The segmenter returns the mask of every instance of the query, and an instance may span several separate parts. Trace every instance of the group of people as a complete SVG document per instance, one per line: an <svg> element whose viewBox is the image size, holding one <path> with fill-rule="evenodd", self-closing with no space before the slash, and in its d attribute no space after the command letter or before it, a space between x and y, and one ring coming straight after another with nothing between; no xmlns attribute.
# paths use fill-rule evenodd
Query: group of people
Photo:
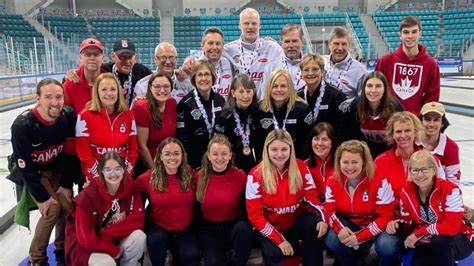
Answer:
<svg viewBox="0 0 474 266"><path fill-rule="evenodd" d="M214 27L204 31L202 43L203 58L187 58L180 70L176 68L177 51L171 43L159 43L155 50L155 73L136 62L135 44L129 39L120 39L114 44L113 62L103 65L104 49L99 40L88 38L79 45L80 68L68 73L64 85L53 79L44 79L37 84L37 105L21 114L12 124L12 142L15 162L41 214L30 248L30 265L47 265L46 247L52 230L56 225L55 253L59 262L76 265L136 265L146 249L153 265L165 265L170 251L175 265L209 265L246 265L252 248L258 243L266 265L278 265L285 257L300 254L303 265L323 265L323 248L331 249L340 265L358 265L374 244L381 265L394 265L407 250L414 249L413 265L449 265L471 255L470 209L464 206L460 188L459 146L443 132L449 125L444 107L439 101L439 69L419 41L422 26L416 17L407 17L400 24L401 45L397 51L381 58L375 72L370 73L349 54L349 32L343 27L334 27L329 38L330 55L302 54L303 35L299 26L287 25L282 30L282 45L259 36L260 19L257 10L247 8L240 13L241 38L224 46L222 31ZM73 182L81 185L79 194L72 198Z"/></svg>

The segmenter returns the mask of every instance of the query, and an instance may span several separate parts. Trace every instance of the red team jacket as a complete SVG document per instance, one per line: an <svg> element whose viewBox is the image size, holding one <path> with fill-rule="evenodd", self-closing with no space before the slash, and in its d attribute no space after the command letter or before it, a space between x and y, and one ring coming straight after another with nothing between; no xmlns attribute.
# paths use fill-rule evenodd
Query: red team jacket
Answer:
<svg viewBox="0 0 474 266"><path fill-rule="evenodd" d="M288 168L281 173L276 169L277 192L273 194L266 193L263 188L263 181L261 169L261 164L259 164L252 169L248 175L246 189L246 198L248 217L253 226L264 236L268 238L277 245L286 240L279 231L287 231L291 226L300 214L302 214L306 209L304 202L308 203L311 207L318 211L322 214L320 208L320 203L314 181L307 167L303 161L297 160L298 167L302 177L303 185L299 191L295 194L290 194L289 189Z"/></svg>
<svg viewBox="0 0 474 266"><path fill-rule="evenodd" d="M394 193L392 187L387 178L381 178L376 175L371 181L367 176L362 179L355 189L353 196L351 197L347 189L347 177L343 177L344 184L342 186L334 175L327 181L326 192L326 200L323 204L323 212L329 222L329 225L337 235L344 226L340 219L345 219L363 228L356 233L359 245L384 231L388 222L391 220L394 212Z"/></svg>
<svg viewBox="0 0 474 266"><path fill-rule="evenodd" d="M328 157L325 162L322 162L319 158L315 156L316 160L316 166L310 167L309 164L309 159L305 160L305 162L308 166L309 171L313 178L318 192L318 196L320 199L324 199L325 197L326 182L334 173L335 169L329 165L330 158Z"/></svg>
<svg viewBox="0 0 474 266"><path fill-rule="evenodd" d="M418 239L422 239L424 242L429 241L429 237L436 235L442 235L453 236L459 233L465 234L470 239L472 234L472 230L470 226L466 225L463 221L463 203L461 189L455 184L449 181L437 178L434 185L434 190L429 198L429 203L430 209L435 213L435 222L429 222L420 217L420 204L417 197L417 186L412 182L408 182L407 186L402 191L400 197L400 212L403 220L417 226L413 232Z"/></svg>
<svg viewBox="0 0 474 266"><path fill-rule="evenodd" d="M130 174L138 156L138 150L136 126L133 114L130 110L117 114L112 121L105 108L101 108L100 113L86 109L81 112L78 117L76 127L76 146L77 154L82 163L83 172L88 181L98 175L97 170L98 162L103 154L109 150L113 150L120 154L121 157L126 160L127 172Z"/></svg>

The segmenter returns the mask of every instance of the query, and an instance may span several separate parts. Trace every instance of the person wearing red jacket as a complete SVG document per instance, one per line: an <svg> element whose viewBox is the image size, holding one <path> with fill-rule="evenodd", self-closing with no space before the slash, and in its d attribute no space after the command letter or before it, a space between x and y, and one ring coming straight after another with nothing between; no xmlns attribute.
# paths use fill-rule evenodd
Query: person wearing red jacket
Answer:
<svg viewBox="0 0 474 266"><path fill-rule="evenodd" d="M294 147L291 136L287 131L278 129L270 132L265 140L262 158L262 162L253 168L248 175L246 189L246 197L248 219L259 232L258 236L261 246L265 265L277 265L283 260L284 256L290 256L294 255L294 249L290 241L303 240L302 265L323 265L321 237L326 233L328 225L323 220L320 203L314 181L307 167L303 161L296 159Z"/></svg>
<svg viewBox="0 0 474 266"><path fill-rule="evenodd" d="M196 175L197 183L197 190L196 194L197 200L200 204L199 236L200 244L203 253L204 263L209 266L228 265L228 264L245 266L249 258L253 240L253 233L252 228L245 218L245 213L244 200L246 181L246 174L241 170L234 167L232 150L232 146L227 137L221 134L215 134L208 144L208 148L204 156L200 170ZM234 251L230 263L226 257L226 252L232 248Z"/></svg>
<svg viewBox="0 0 474 266"><path fill-rule="evenodd" d="M374 164L367 143L356 140L351 140L343 143L337 148L335 159L336 163L335 174L327 181L326 194L326 200L323 204L323 212L329 223L330 229L325 238L326 246L334 252L341 265L357 265L358 260L363 260L363 254L370 249L371 244L375 242L375 249L380 259L380 265L391 265L398 259L398 249L391 246L399 239L388 234L381 234L392 217L394 209L394 193L388 179L375 175Z"/></svg>
<svg viewBox="0 0 474 266"><path fill-rule="evenodd" d="M416 16L407 16L401 21L399 26L401 43L395 52L382 56L377 63L375 70L383 73L391 84L392 94L398 98L407 111L414 113L415 115L419 115L421 109L424 104L433 101L439 101L440 95L440 72L439 67L435 60L429 54L425 46L419 44L419 40L421 36L421 22Z"/></svg>
<svg viewBox="0 0 474 266"><path fill-rule="evenodd" d="M98 161L105 152L112 150L117 152L125 160L127 173L131 174L138 155L137 137L135 120L132 111L128 110L119 82L111 73L104 73L99 76L94 85L92 95L92 100L87 103L86 107L78 116L76 127L76 148L77 154L82 163L83 173L89 183L95 177L99 175L97 169Z"/></svg>
<svg viewBox="0 0 474 266"><path fill-rule="evenodd" d="M191 227L194 214L195 190L195 186L192 169L188 166L186 153L181 142L174 138L167 138L162 141L158 147L152 170L143 174L136 180L135 184L145 196L149 203L148 207L145 231L147 235L147 245L150 259L153 265L165 265L168 249L173 255L173 262L179 265L199 265L200 259L199 250L196 236Z"/></svg>
<svg viewBox="0 0 474 266"><path fill-rule="evenodd" d="M411 157L409 163L410 180L405 188L401 191L400 200L401 204L400 219L389 222L386 231L391 234L399 232L404 241L404 248L409 249L415 249L411 265L453 265L454 261L461 260L469 256L472 252L469 239L472 235L471 223L463 221L463 202L461 190L456 184L440 178L436 176L437 163L432 154L424 149L414 153ZM410 224L413 228L408 232L400 232L402 228L401 223Z"/></svg>
<svg viewBox="0 0 474 266"><path fill-rule="evenodd" d="M309 140L307 143L307 149L311 155L305 162L314 180L318 192L318 196L322 202L324 202L325 196L326 181L334 174L334 157L337 146L338 146L335 131L331 124L325 122L321 122L313 127L309 135Z"/></svg>
<svg viewBox="0 0 474 266"><path fill-rule="evenodd" d="M140 157L135 166L134 171L136 177L153 167L153 162L158 145L168 137L175 137L176 133L176 112L177 105L175 99L171 97L171 93L173 86L173 80L163 71L158 71L149 78L145 99L138 99L133 105L132 110L136 120L137 128L138 144Z"/></svg>
<svg viewBox="0 0 474 266"><path fill-rule="evenodd" d="M406 185L409 176L408 165L409 159L414 152L421 149L414 143L421 134L422 130L421 122L419 120L414 114L407 111L394 113L387 122L385 130L386 132L387 143L392 147L385 152L381 154L374 160L377 167L377 172L387 178L392 186L397 203L401 191ZM439 166L438 171L438 176L444 178L444 172Z"/></svg>
<svg viewBox="0 0 474 266"><path fill-rule="evenodd" d="M96 39L92 38L88 38L83 40L80 46L79 51L80 67L75 72L78 77L78 83L66 79L64 82L65 104L74 109L77 116L91 99L93 85L100 74L106 72L101 66L103 62L104 57L103 53L104 47L102 43Z"/></svg>
<svg viewBox="0 0 474 266"><path fill-rule="evenodd" d="M125 172L125 162L115 151L109 151L104 154L98 165L99 178L92 180L86 188L73 199L73 210L67 221L65 248L67 265L116 265L116 259L120 259L120 265L130 266L135 265L144 252L146 243L146 236L143 231L144 223L144 212L142 206L141 196L138 190L134 188L133 181Z"/></svg>

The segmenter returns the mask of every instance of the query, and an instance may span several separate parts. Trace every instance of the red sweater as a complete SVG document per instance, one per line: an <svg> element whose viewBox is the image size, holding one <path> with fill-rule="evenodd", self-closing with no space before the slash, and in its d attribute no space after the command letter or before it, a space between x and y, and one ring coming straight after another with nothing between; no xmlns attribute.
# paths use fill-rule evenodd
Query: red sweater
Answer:
<svg viewBox="0 0 474 266"><path fill-rule="evenodd" d="M182 191L176 174L172 175L168 175L167 179L168 183L165 192L159 192L152 187L150 183L151 175L151 171L147 171L136 180L135 184L139 189L147 194L151 209L148 218L154 223L159 225L169 232L178 232L183 230L191 224L193 217L193 212L195 197L195 193L191 188L186 191Z"/></svg>
<svg viewBox="0 0 474 266"><path fill-rule="evenodd" d="M326 181L333 175L335 170L333 166L329 166L329 162L330 160L329 156L323 163L318 157L315 156L316 161L316 165L311 167L309 165L309 160L308 158L305 162L308 166L309 171L313 178L318 192L318 197L323 201L325 197L325 195Z"/></svg>
<svg viewBox="0 0 474 266"><path fill-rule="evenodd" d="M414 183L408 182L407 186L401 191L401 209L402 219L408 222L412 222L416 227L413 232L417 238L425 242L429 241L429 237L435 235L442 235L453 236L459 233L465 234L469 239L472 234L472 230L470 226L466 225L463 221L463 202L461 189L455 184L444 179L437 178L434 185L434 190L429 198L429 206L435 215L435 221L425 221L420 215L420 203L418 199L418 188Z"/></svg>
<svg viewBox="0 0 474 266"><path fill-rule="evenodd" d="M76 127L76 146L77 154L82 163L83 172L87 179L89 181L98 175L97 170L98 162L103 154L109 150L113 150L120 154L120 156L126 160L127 168L127 172L131 174L138 155L138 150L135 120L131 111L125 111L116 115L115 119L111 120L104 107L98 112L92 111L88 109L83 110L78 117Z"/></svg>
<svg viewBox="0 0 474 266"><path fill-rule="evenodd" d="M353 196L350 196L347 187L347 177L343 176L343 185L337 180L336 176L332 176L327 182L326 195L326 201L322 204L326 220L329 220L329 225L337 235L344 226L340 219L345 219L361 227L360 231L355 232L359 243L360 244L372 238L385 230L387 224L392 218L394 210L394 194L391 185L386 178L383 179L376 176L370 181L367 176L362 179L355 189Z"/></svg>
<svg viewBox="0 0 474 266"><path fill-rule="evenodd" d="M403 52L402 44L400 44L396 51L381 57L377 63L375 70L383 73L386 77L390 85L392 94L398 98L407 111L410 111L418 116L423 105L426 103L434 101L438 102L440 97L440 71L437 63L428 53L425 46L419 45L419 53L415 58L411 59Z"/></svg>
<svg viewBox="0 0 474 266"><path fill-rule="evenodd" d="M154 125L149 107L148 101L144 99L136 101L132 108L135 118L137 127L149 128L149 133L148 137L147 146L153 159L154 159L158 145L165 139L168 137L175 137L176 133L176 102L172 97L166 101L165 105L165 109L162 115L161 119L162 123L160 128L158 128Z"/></svg>
<svg viewBox="0 0 474 266"><path fill-rule="evenodd" d="M222 174L212 173L209 180L201 205L201 211L204 219L208 221L217 222L230 221L238 217L241 213L241 208L240 204L242 197L245 192L246 180L246 175L241 169L232 168ZM196 175L197 184L199 184L199 177L200 171Z"/></svg>
<svg viewBox="0 0 474 266"><path fill-rule="evenodd" d="M88 265L88 259L92 253L105 253L115 258L120 254L120 248L118 244L120 240L125 238L138 229L143 230L144 224L144 213L142 207L142 200L138 190L133 188L133 181L129 178L124 177L125 181L119 188L115 196L108 194L104 181L98 177L87 187L73 199L73 211L68 219L66 230L65 248L67 265ZM105 227L100 226L114 203L118 201L117 210Z"/></svg>
<svg viewBox="0 0 474 266"><path fill-rule="evenodd" d="M63 85L64 88L65 104L73 108L76 114L79 114L85 107L87 102L92 99L92 86L88 84L85 78L84 73L84 68L82 65L76 72L80 79L78 83L73 82L68 80L65 81ZM101 73L104 73L106 71L101 69Z"/></svg>
<svg viewBox="0 0 474 266"><path fill-rule="evenodd" d="M292 225L299 215L305 211L305 207L304 202L308 203L312 208L319 211L322 215L320 203L314 181L305 163L301 160L297 160L298 167L302 177L302 188L294 194L290 194L289 190L288 167L281 173L275 169L277 188L276 194L269 194L264 191L263 186L263 179L261 169L261 163L254 167L250 172L247 179L246 192L246 199L248 216L249 220L253 225L263 236L268 238L277 245L286 240L280 231L287 231Z"/></svg>

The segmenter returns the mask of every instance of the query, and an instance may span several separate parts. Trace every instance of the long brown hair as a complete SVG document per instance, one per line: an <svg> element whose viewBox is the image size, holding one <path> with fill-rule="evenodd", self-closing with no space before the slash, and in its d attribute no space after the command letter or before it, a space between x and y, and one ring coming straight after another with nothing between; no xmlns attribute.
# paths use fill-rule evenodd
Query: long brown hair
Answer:
<svg viewBox="0 0 474 266"><path fill-rule="evenodd" d="M169 82L171 91L173 88L173 82L171 78L163 71L159 71L157 72L152 74L149 80L148 84L148 88L146 93L146 97L151 115L153 124L158 128L160 128L162 124L162 112L160 112L158 105L158 101L154 98L151 89L153 81L157 78L162 77L166 78Z"/></svg>
<svg viewBox="0 0 474 266"><path fill-rule="evenodd" d="M382 72L375 71L366 75L363 81L362 86L362 90L360 98L358 105L358 117L359 121L363 121L367 119L370 113L370 109L369 102L365 95L366 86L369 79L375 78L381 81L384 88L384 92L382 96L380 104L377 111L384 120L387 121L395 111L395 101L390 92L390 88L386 78Z"/></svg>
<svg viewBox="0 0 474 266"><path fill-rule="evenodd" d="M183 145L179 140L175 138L169 137L162 141L158 147L155 157L150 182L151 187L160 192L165 192L167 188L168 183L166 170L162 160L161 159L162 151L166 145L173 143L178 145L180 147L182 155L182 160L177 172L177 178L180 182L180 186L182 191L186 191L189 189L194 189L195 187L192 169L187 162L187 155Z"/></svg>
<svg viewBox="0 0 474 266"><path fill-rule="evenodd" d="M202 160L202 164L200 169L199 180L197 185L196 196L198 202L202 202L209 182L210 177L212 173L212 165L208 158L211 146L214 144L220 144L224 145L228 147L230 152L232 153L232 146L230 142L226 136L222 134L215 134L211 139L208 144L207 150L204 154ZM234 162L232 157L228 164L227 169L234 168Z"/></svg>

